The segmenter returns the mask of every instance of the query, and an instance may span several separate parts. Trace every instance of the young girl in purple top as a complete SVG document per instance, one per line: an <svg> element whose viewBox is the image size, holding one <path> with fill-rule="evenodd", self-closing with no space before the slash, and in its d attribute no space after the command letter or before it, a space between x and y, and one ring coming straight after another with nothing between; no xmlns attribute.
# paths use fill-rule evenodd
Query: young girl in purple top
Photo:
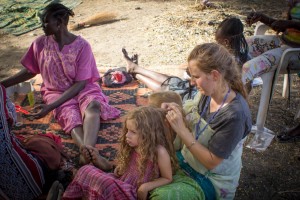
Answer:
<svg viewBox="0 0 300 200"><path fill-rule="evenodd" d="M106 173L101 170L107 170L112 167L102 165L107 161L100 157L97 149L87 146L84 148L83 153L87 158L92 160L92 165L86 165L79 169L71 184L67 188L63 195L63 200L88 199L97 199L101 200L108 199L118 199L134 200L139 199L143 200L147 199L148 192L160 186L168 184L172 181L172 177L177 167L177 162L173 145L173 140L174 136L165 118L166 111L162 109L153 107L138 107L127 114L124 120L124 125L120 141L120 146L116 161L116 167L113 173Z"/></svg>
<svg viewBox="0 0 300 200"><path fill-rule="evenodd" d="M43 81L41 88L41 92L45 103L34 107L36 112L31 115L35 118L41 118L47 115L51 111L53 111L54 116L65 132L70 133L79 147L83 145L95 146L100 125L100 117L104 120L115 118L119 116L120 111L108 104L109 100L104 94L96 81L100 79L96 66L95 60L89 43L81 37L70 33L67 28L69 17L74 15L73 11L61 4L57 3L52 3L45 8L41 17L42 25L45 35L38 38L33 42L21 61L22 64L25 68L15 75L3 81L3 85L7 87L29 79L33 77L37 74L41 74ZM82 155L80 160L81 164L87 163Z"/></svg>

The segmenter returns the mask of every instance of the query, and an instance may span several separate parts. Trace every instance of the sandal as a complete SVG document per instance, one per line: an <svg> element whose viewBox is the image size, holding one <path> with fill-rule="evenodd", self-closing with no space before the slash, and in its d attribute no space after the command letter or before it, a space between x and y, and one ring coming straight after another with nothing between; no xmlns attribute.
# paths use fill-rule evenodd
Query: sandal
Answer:
<svg viewBox="0 0 300 200"><path fill-rule="evenodd" d="M300 135L289 135L287 134L287 130L283 132L279 135L278 134L276 138L278 142L283 143L288 143L300 141Z"/></svg>
<svg viewBox="0 0 300 200"><path fill-rule="evenodd" d="M122 48L122 51L125 58L130 61L138 65L138 54L134 54L131 58L128 56L128 53L125 48Z"/></svg>

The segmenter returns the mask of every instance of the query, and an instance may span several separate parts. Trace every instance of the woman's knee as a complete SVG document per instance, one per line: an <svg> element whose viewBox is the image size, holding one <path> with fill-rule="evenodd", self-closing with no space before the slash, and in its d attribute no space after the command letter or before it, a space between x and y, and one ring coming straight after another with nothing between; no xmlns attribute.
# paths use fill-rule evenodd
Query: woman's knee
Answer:
<svg viewBox="0 0 300 200"><path fill-rule="evenodd" d="M101 107L100 103L96 101L93 101L89 103L86 110L85 111L86 115L88 113L100 113L101 109Z"/></svg>

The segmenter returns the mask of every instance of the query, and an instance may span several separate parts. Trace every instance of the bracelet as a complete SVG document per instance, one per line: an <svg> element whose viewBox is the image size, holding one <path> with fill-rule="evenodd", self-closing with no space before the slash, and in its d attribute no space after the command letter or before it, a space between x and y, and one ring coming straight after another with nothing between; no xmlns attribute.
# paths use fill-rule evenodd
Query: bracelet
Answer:
<svg viewBox="0 0 300 200"><path fill-rule="evenodd" d="M190 151L190 149L196 142L197 141L193 141L188 147L187 145L187 149L189 149Z"/></svg>

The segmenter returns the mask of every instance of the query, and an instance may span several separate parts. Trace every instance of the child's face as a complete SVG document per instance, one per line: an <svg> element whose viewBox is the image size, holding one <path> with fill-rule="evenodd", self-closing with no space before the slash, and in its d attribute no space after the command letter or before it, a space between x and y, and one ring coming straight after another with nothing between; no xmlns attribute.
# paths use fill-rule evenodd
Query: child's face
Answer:
<svg viewBox="0 0 300 200"><path fill-rule="evenodd" d="M132 148L138 147L139 143L139 132L138 132L135 124L135 120L131 119L126 121L126 127L128 130L126 134L126 141L129 146L134 147Z"/></svg>
<svg viewBox="0 0 300 200"><path fill-rule="evenodd" d="M226 48L230 47L229 46L229 40L227 38L223 37L218 33L215 35L215 40L216 40L218 44L220 44Z"/></svg>

